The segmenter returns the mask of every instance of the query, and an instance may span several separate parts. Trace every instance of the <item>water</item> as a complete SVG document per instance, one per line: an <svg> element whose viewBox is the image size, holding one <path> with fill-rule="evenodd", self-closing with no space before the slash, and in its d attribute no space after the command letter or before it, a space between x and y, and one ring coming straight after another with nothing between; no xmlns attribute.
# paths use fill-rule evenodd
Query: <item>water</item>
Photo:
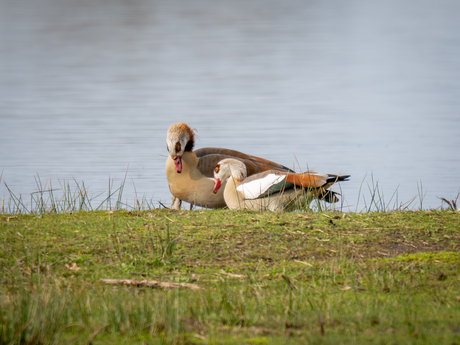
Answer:
<svg viewBox="0 0 460 345"><path fill-rule="evenodd" d="M0 0L0 169L3 173L0 197L9 197L5 182L14 193L25 197L37 189L35 177L58 188L57 180L83 181L92 196L107 192L110 180L118 188L129 165L123 200L132 205L136 195L151 200L157 207L159 201L168 204L170 196L164 173L166 131L171 123L183 121L196 128L199 138L195 147L217 146L231 148L267 158L291 167L352 175L352 180L342 184L342 193L351 210L361 209L369 200L358 199L360 185L366 193L372 177L387 202L397 189L398 204L423 193L423 208L441 207L440 197L454 199L460 187L460 5L457 1L347 1L277 1L273 0L227 1L202 0L198 1L104 0L97 1L39 0L33 2Z"/></svg>

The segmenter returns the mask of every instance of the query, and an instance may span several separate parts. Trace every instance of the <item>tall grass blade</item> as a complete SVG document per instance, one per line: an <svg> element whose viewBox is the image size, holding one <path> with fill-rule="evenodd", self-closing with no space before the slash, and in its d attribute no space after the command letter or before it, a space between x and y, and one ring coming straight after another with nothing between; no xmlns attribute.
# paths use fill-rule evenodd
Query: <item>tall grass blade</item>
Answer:
<svg viewBox="0 0 460 345"><path fill-rule="evenodd" d="M26 206L23 204L22 199L20 194L19 198L12 192L6 183L4 183L10 195L10 196L14 203L17 211L17 213L30 213ZM22 210L21 212L21 208L22 206Z"/></svg>
<svg viewBox="0 0 460 345"><path fill-rule="evenodd" d="M418 194L420 202L419 206L419 210L423 210L423 202L426 195L426 191L423 191L423 188L422 181L420 181L420 186L418 182L417 181L417 186Z"/></svg>
<svg viewBox="0 0 460 345"><path fill-rule="evenodd" d="M357 214L358 210L360 197L361 195L362 187L367 175L367 173L366 173L360 185L358 192L358 197L355 211Z"/></svg>
<svg viewBox="0 0 460 345"><path fill-rule="evenodd" d="M120 187L118 190L119 190L116 207L117 210L121 209L121 202L123 191L125 185L126 179L128 173L129 167L129 163L128 166L126 170L124 178Z"/></svg>

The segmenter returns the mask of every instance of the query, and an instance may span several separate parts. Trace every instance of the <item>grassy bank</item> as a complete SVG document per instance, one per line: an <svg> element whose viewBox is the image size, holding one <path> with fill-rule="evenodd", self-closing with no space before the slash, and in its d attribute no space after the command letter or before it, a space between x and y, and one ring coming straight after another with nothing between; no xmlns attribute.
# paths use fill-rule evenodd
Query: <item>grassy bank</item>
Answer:
<svg viewBox="0 0 460 345"><path fill-rule="evenodd" d="M159 344L166 343L189 344L271 344L288 343L311 344L341 344L370 343L380 344L433 343L452 344L460 342L460 213L448 211L399 212L361 214L325 213L288 213L284 214L198 210L193 212L160 210L133 212L119 211L113 212L99 211L68 214L0 215L0 343L5 344L114 344ZM101 280L107 278L195 284L174 288L159 288L140 286L108 285Z"/></svg>

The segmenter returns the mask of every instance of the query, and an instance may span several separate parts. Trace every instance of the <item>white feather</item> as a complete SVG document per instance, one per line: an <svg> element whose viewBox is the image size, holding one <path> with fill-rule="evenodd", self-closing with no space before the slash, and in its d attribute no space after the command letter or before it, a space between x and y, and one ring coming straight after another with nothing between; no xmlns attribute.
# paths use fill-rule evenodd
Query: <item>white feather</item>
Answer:
<svg viewBox="0 0 460 345"><path fill-rule="evenodd" d="M267 191L271 187L276 184L284 180L285 175L269 174L262 178L253 180L248 182L244 182L237 186L237 191L242 192L244 199L256 199Z"/></svg>

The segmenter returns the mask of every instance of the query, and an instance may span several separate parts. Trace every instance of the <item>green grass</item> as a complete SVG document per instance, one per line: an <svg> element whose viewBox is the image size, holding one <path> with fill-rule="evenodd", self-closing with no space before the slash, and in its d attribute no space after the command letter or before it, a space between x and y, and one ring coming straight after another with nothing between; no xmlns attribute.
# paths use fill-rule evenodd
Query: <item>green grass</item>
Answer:
<svg viewBox="0 0 460 345"><path fill-rule="evenodd" d="M3 182L9 194L7 198L2 196L0 214L40 214L52 212L53 213L67 213L83 211L104 210L119 210L124 209L143 210L155 208L153 200L149 200L144 196L139 200L134 183L135 199L132 206L122 202L123 191L125 187L128 169L119 187L114 189L114 180L109 178L108 183L108 191L105 193L100 193L93 196L85 185L83 181L80 182L75 179L69 181L57 179L58 187L53 187L53 181L50 179L43 183L38 175L35 178L37 190L31 193L27 198L20 194L16 194L11 190L6 182ZM2 173L0 173L0 182L2 182Z"/></svg>
<svg viewBox="0 0 460 345"><path fill-rule="evenodd" d="M35 177L37 190L26 197L21 194L15 194L4 181L4 184L9 194L6 198L2 196L0 214L30 214L59 213L68 213L84 211L105 210L120 210L127 209L135 211L146 210L153 210L159 205L164 208L168 207L159 201L149 200L145 195L139 200L134 182L133 183L135 194L134 200L123 202L123 192L125 187L128 168L118 188L114 188L114 180L109 178L107 192L93 195L81 180L81 183L75 179L68 181L57 179L58 187L54 188L52 179L43 183L38 175ZM417 185L417 194L405 202L400 201L398 195L398 186L389 199L386 199L378 181L374 179L373 173L368 178L366 173L361 183L358 191L356 203L350 205L344 196L340 196L338 203L329 203L323 200L313 200L308 207L298 204L293 209L323 212L348 212L363 213L424 210L423 204L426 194L421 181ZM441 205L437 209L457 210L457 202L460 196L460 191L454 200L439 197ZM335 189L342 195L341 183L337 183L330 189ZM0 173L0 184L2 181L2 173ZM190 205L185 203L184 208Z"/></svg>
<svg viewBox="0 0 460 345"><path fill-rule="evenodd" d="M353 213L308 213L234 212L226 210L169 211L156 209L145 211L97 211L68 213L0 214L0 344L310 344L460 344L460 213L448 211L424 211ZM111 286L100 282L103 278L149 280L198 284L201 290Z"/></svg>

